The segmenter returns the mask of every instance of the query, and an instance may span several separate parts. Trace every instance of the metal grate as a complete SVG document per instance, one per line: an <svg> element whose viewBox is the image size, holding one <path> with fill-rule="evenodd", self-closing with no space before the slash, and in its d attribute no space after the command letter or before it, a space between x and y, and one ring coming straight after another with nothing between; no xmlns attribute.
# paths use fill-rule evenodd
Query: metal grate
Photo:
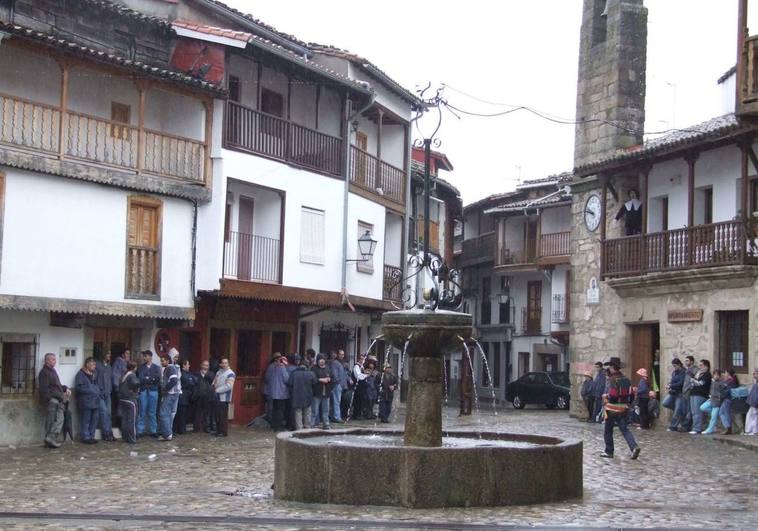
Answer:
<svg viewBox="0 0 758 531"><path fill-rule="evenodd" d="M2 377L0 384L0 395L17 394L31 394L35 391L36 375L36 344L20 342L2 342L2 355L0 359L0 373Z"/></svg>

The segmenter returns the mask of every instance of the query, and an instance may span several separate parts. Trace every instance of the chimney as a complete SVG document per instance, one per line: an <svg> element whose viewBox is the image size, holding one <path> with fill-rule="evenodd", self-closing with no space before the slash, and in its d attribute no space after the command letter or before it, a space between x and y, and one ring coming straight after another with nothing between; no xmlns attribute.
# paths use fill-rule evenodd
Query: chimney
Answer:
<svg viewBox="0 0 758 531"><path fill-rule="evenodd" d="M611 154L618 149L642 144L645 115L647 22L647 9L643 4L643 0L584 0L580 45L577 93L577 102L574 163L576 167ZM603 122L611 122L622 127L617 127Z"/></svg>

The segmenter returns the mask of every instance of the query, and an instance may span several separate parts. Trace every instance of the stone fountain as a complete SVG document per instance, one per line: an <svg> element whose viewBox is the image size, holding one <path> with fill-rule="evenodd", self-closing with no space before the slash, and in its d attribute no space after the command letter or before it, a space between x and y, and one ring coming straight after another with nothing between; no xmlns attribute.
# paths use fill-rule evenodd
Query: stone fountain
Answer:
<svg viewBox="0 0 758 531"><path fill-rule="evenodd" d="M582 442L535 435L504 434L485 431L442 431L443 354L462 348L462 338L471 337L472 315L441 310L415 309L385 313L382 318L384 339L401 350L406 343L409 360L409 387L404 431L369 428L355 428L329 431L311 430L281 433L277 436L275 452L275 498L302 502L362 505L395 505L415 508L493 506L550 502L581 497L583 487Z"/></svg>

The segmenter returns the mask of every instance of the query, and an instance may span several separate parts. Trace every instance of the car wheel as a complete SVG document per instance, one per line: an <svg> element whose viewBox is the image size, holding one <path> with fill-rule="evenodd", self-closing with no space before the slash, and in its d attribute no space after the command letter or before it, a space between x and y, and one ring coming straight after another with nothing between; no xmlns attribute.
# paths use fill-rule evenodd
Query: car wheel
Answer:
<svg viewBox="0 0 758 531"><path fill-rule="evenodd" d="M512 403L514 408L517 409L522 409L525 407L525 403L522 401L518 395L517 395L513 397Z"/></svg>
<svg viewBox="0 0 758 531"><path fill-rule="evenodd" d="M564 410L569 408L569 401L567 397L563 396L559 396L556 403L557 407Z"/></svg>
<svg viewBox="0 0 758 531"><path fill-rule="evenodd" d="M545 405L547 409L551 409L551 410L556 408L556 404L552 403L550 403Z"/></svg>

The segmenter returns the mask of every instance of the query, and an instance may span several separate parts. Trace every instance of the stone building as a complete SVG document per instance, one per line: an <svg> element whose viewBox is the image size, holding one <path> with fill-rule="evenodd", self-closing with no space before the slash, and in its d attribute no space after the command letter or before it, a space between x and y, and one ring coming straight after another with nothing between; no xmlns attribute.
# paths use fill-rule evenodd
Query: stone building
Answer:
<svg viewBox="0 0 758 531"><path fill-rule="evenodd" d="M582 414L578 390L581 374L599 360L618 357L628 375L643 367L652 372L663 389L669 377L671 359L689 354L710 360L714 367L733 367L744 380L758 363L755 347L758 308L755 281L758 271L754 221L758 212L758 162L754 150L755 126L745 119L751 88L741 74L747 66L741 59L736 70L738 91L730 113L689 128L643 143L641 134L644 124L646 11L641 1L610 2L605 16L598 6L606 1L586 0L582 27L577 106L577 128L572 213L571 363L573 387L572 414ZM726 89L736 85L721 82Z"/></svg>

